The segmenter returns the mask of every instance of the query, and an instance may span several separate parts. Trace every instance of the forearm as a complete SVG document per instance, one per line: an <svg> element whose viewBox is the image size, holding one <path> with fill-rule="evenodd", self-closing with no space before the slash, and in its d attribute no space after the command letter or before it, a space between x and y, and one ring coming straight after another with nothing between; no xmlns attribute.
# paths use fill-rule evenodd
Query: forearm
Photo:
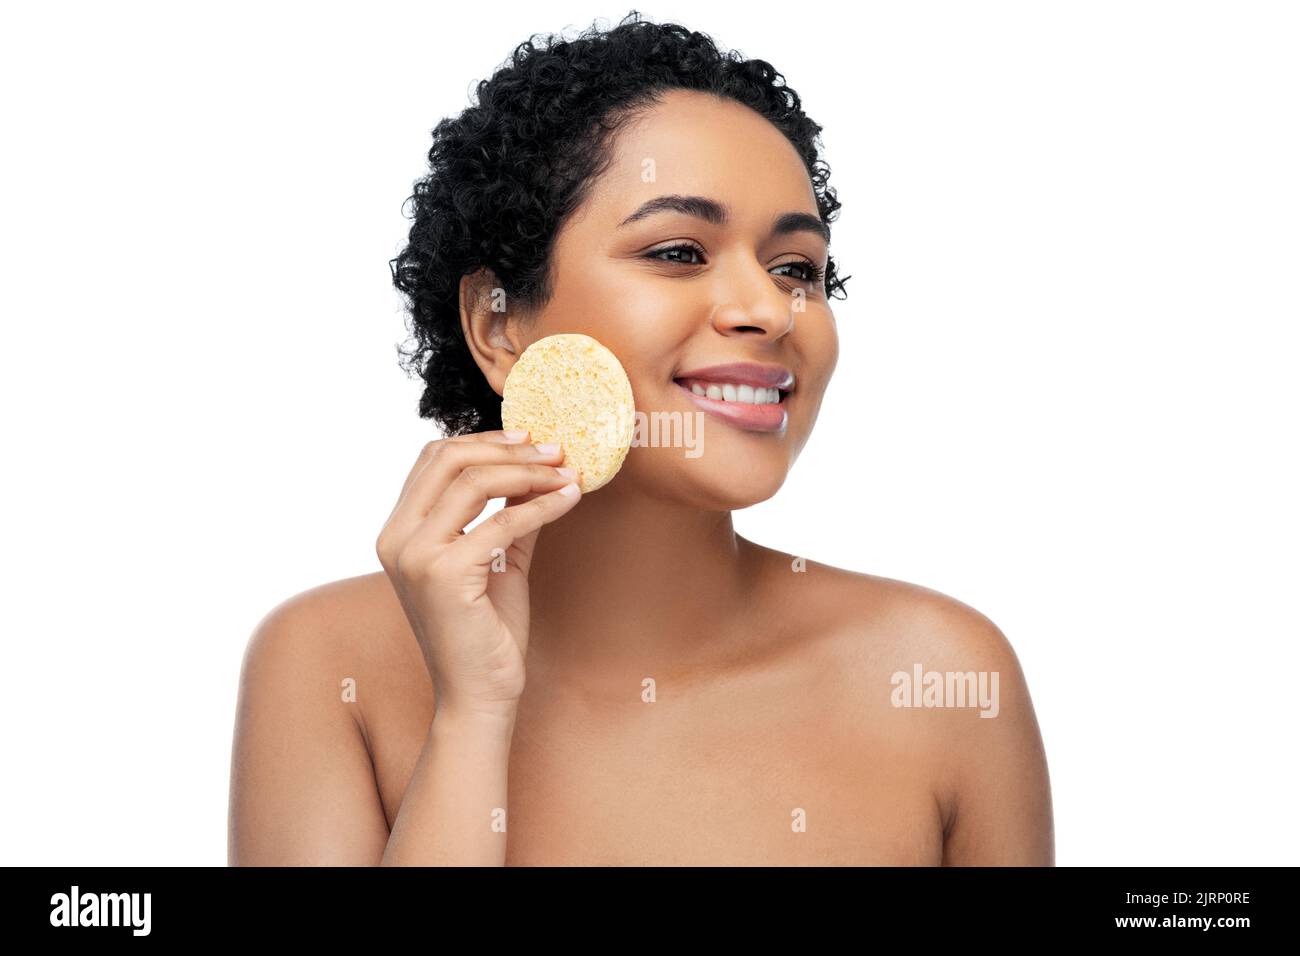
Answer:
<svg viewBox="0 0 1300 956"><path fill-rule="evenodd" d="M508 763L515 716L514 710L499 715L465 714L438 709L434 717L387 842L381 865L503 866L506 858L506 812Z"/></svg>

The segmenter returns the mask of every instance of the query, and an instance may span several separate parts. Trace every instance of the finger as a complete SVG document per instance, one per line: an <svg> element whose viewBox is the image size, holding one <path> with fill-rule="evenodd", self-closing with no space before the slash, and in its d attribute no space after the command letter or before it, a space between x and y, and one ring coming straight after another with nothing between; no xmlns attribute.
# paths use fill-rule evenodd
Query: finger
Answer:
<svg viewBox="0 0 1300 956"><path fill-rule="evenodd" d="M528 432L525 428L512 430L497 430L463 434L432 440L424 445L404 483L398 497L399 501L409 488L411 484L433 456L439 445L448 442L487 442L503 444L518 444L527 442Z"/></svg>
<svg viewBox="0 0 1300 956"><path fill-rule="evenodd" d="M416 459L408 473L397 499L399 503L416 477L431 458L437 447L444 439L436 439L428 442L423 445Z"/></svg>
<svg viewBox="0 0 1300 956"><path fill-rule="evenodd" d="M408 534L426 517L440 497L465 468L480 465L497 465L521 463L545 463L559 466L563 459L561 450L541 452L536 445L527 444L479 442L448 442L436 450L432 458L415 478L389 521Z"/></svg>
<svg viewBox="0 0 1300 956"><path fill-rule="evenodd" d="M469 433L451 437L450 441L485 441L499 443L521 443L527 440L529 432L525 429L512 429L510 430L497 430Z"/></svg>
<svg viewBox="0 0 1300 956"><path fill-rule="evenodd" d="M581 497L581 492L576 482L571 482L560 488L520 504L503 508L451 545L453 551L463 551L469 555L468 560L478 565L490 563L497 548L503 553L516 541L528 535L571 510Z"/></svg>
<svg viewBox="0 0 1300 956"><path fill-rule="evenodd" d="M445 543L457 538L464 527L476 518L492 498L519 496L534 492L549 492L575 480L576 473L564 474L555 466L536 464L490 464L467 466L451 483L415 533L428 540Z"/></svg>

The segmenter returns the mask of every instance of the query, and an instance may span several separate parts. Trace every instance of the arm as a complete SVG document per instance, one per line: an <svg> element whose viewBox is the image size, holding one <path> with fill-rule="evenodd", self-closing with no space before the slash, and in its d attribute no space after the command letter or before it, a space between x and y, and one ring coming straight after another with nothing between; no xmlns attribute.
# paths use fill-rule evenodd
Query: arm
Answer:
<svg viewBox="0 0 1300 956"><path fill-rule="evenodd" d="M959 642L961 669L998 672L998 716L987 719L967 710L953 713L953 811L945 834L943 864L949 866L1054 866L1054 829L1048 768L1041 736L1025 678L1014 651L1002 632L978 611L965 617Z"/></svg>
<svg viewBox="0 0 1300 956"><path fill-rule="evenodd" d="M352 705L342 699L341 681L348 675L330 664L328 623L316 606L317 597L302 594L279 605L258 624L247 646L241 669L231 766L228 830L228 864L234 866L283 866L372 865L378 863L389 834L366 745Z"/></svg>
<svg viewBox="0 0 1300 956"><path fill-rule="evenodd" d="M264 617L251 636L242 665L231 770L227 861L234 866L504 865L506 847L505 818L507 769L514 712L462 714L438 707L390 835L366 743L354 710L341 696L342 668L329 662L330 612L319 592L293 597Z"/></svg>
<svg viewBox="0 0 1300 956"><path fill-rule="evenodd" d="M504 866L506 854L506 823L507 771L515 714L459 714L438 708L383 854L382 865L455 865Z"/></svg>
<svg viewBox="0 0 1300 956"><path fill-rule="evenodd" d="M573 472L540 462L562 460L562 450L521 443L528 434L494 431L431 441L424 446L376 543L377 553L420 647L436 692L435 714L390 835L361 724L340 693L343 654L329 653L337 611L318 589L283 603L258 624L243 661L231 775L228 858L231 864L404 865L503 865L506 856L505 811L508 760L518 701L522 693L528 625L527 576L539 527L566 513L582 497ZM463 531L493 497L506 497L507 506L471 531ZM509 555L504 572L494 567L497 555Z"/></svg>

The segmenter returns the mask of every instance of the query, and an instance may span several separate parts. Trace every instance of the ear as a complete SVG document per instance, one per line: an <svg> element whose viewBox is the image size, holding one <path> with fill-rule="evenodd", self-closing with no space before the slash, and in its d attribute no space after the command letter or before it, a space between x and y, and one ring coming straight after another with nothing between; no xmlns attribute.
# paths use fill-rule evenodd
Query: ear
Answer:
<svg viewBox="0 0 1300 956"><path fill-rule="evenodd" d="M492 270L482 267L473 273L463 276L460 283L460 311L462 331L469 351L493 390L499 395L503 395L505 379L522 350L517 328L519 316L507 310L505 293Z"/></svg>

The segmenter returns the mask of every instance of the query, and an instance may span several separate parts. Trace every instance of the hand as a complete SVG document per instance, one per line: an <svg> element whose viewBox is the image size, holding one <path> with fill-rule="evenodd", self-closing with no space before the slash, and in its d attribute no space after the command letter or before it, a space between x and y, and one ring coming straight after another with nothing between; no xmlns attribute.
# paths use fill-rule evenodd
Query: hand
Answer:
<svg viewBox="0 0 1300 956"><path fill-rule="evenodd" d="M376 551L400 601L421 648L434 685L437 710L463 714L513 714L524 687L529 618L527 577L539 528L569 511L580 497L573 472L556 467L563 459L562 447L546 455L525 440L511 440L500 430L431 441L423 448L376 542ZM506 496L506 507L467 533L462 529L480 514L490 498ZM570 496L559 489L572 483Z"/></svg>

